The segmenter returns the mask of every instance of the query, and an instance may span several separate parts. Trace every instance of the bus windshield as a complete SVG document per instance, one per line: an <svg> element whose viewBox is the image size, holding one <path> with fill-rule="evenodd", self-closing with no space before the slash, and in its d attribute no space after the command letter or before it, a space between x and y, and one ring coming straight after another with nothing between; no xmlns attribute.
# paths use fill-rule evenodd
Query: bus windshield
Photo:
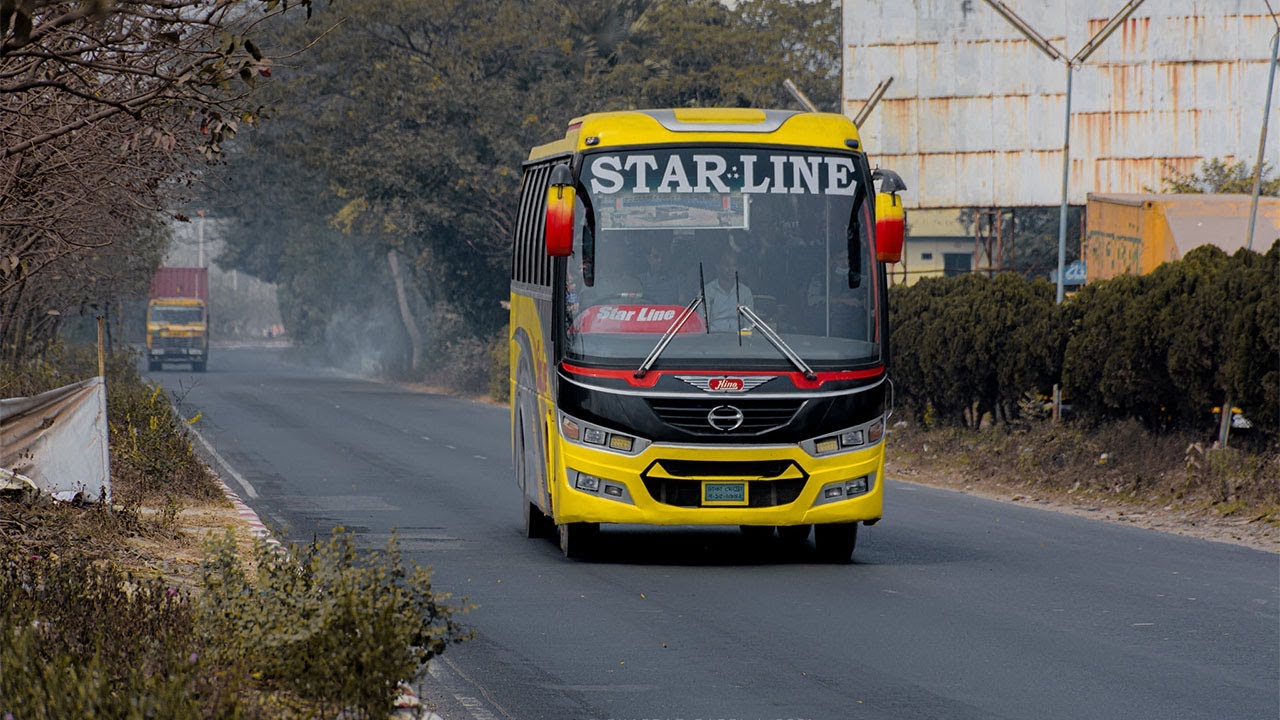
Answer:
<svg viewBox="0 0 1280 720"><path fill-rule="evenodd" d="M696 298L703 300L662 350L655 368L722 366L735 368L794 369L782 349L754 324L753 316L778 334L783 344L816 370L842 368L881 361L879 279L870 249L869 179L854 155L786 149L718 146L702 148L661 148L585 155L580 171L574 247L563 278L565 353L568 360L611 366L638 366Z"/></svg>

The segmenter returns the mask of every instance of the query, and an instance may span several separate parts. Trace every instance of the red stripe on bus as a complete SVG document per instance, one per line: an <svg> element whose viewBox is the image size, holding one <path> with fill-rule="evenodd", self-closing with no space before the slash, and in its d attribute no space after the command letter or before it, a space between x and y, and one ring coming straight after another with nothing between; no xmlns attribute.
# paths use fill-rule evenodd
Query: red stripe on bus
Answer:
<svg viewBox="0 0 1280 720"><path fill-rule="evenodd" d="M741 376L786 375L798 389L816 389L828 382L856 380L875 377L884 373L884 366L860 370L816 372L816 380L807 380L801 372L754 371L663 370L659 371L650 371L640 378L635 378L635 370L616 370L579 367L568 363L562 363L562 367L567 373L591 377L626 380L630 385L638 387L654 387L662 376L680 374L714 376Z"/></svg>

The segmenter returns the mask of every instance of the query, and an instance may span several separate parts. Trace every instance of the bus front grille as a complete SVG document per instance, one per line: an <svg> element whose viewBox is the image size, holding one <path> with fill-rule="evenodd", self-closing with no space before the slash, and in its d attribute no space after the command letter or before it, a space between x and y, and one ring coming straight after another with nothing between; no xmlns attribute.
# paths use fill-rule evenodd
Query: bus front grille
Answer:
<svg viewBox="0 0 1280 720"><path fill-rule="evenodd" d="M697 435L732 436L751 436L760 435L785 426L792 421L803 404L803 400L780 399L776 400L749 400L737 397L720 399L692 399L664 398L647 400L649 406L662 422L674 428ZM717 410L724 407L734 408L742 413L741 422L735 427L725 428L731 424L724 421L723 415L729 413ZM713 409L723 413L717 420L719 426L713 425L711 417Z"/></svg>
<svg viewBox="0 0 1280 720"><path fill-rule="evenodd" d="M654 500L660 503L682 507L702 507L702 481L664 478L645 478L644 482L646 489ZM785 480L755 480L747 481L748 507L773 507L792 503L798 498L804 487L806 481L802 479L789 479Z"/></svg>
<svg viewBox="0 0 1280 720"><path fill-rule="evenodd" d="M650 466L641 476L649 495L659 503L683 507L702 507L702 483L707 480L720 481L742 480L747 485L747 507L773 507L793 503L804 489L808 476L798 465L789 460L767 461L704 461L661 459Z"/></svg>

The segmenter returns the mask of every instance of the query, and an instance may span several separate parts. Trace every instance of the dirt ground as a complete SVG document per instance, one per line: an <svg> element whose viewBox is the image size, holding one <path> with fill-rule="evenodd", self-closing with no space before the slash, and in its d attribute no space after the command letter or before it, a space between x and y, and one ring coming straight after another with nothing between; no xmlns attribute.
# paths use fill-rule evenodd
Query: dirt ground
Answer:
<svg viewBox="0 0 1280 720"><path fill-rule="evenodd" d="M1016 471L1008 465L986 462L981 464L981 472L976 472L974 458L949 456L946 451L929 454L928 436L910 433L899 444L891 434L886 459L886 474L889 479L947 489L998 501L1032 505L1044 509L1186 536L1240 545L1280 554L1280 514L1273 505L1247 503L1215 504L1196 497L1176 498L1170 493L1153 489L1145 493L1109 492L1075 483L1069 487L1039 478L1028 478L1026 471ZM1254 481L1280 486L1280 477ZM975 455L991 450L974 448Z"/></svg>
<svg viewBox="0 0 1280 720"><path fill-rule="evenodd" d="M1052 492L1039 487L1031 489L1007 486L998 481L958 480L944 471L912 467L910 461L890 460L886 462L886 475L893 481L913 483L957 491L997 501L1032 505L1043 509L1203 539L1236 544L1280 554L1280 526L1261 517L1245 518L1224 517L1200 511L1180 509L1172 505L1154 507L1109 500L1074 496L1068 493Z"/></svg>

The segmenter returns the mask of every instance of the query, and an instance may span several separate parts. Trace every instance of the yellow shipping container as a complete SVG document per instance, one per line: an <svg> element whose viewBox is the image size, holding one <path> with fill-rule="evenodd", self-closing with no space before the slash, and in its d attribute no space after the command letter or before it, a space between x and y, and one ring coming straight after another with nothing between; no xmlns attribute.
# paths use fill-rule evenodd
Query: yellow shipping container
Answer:
<svg viewBox="0 0 1280 720"><path fill-rule="evenodd" d="M1083 243L1083 255L1086 261L1087 283L1127 274L1147 274L1164 262L1179 259L1193 248L1207 244L1215 245L1230 254L1246 246L1251 197L1243 194L1089 194L1087 202L1086 236ZM1262 197L1259 202L1253 249L1264 253L1280 236L1280 198Z"/></svg>

